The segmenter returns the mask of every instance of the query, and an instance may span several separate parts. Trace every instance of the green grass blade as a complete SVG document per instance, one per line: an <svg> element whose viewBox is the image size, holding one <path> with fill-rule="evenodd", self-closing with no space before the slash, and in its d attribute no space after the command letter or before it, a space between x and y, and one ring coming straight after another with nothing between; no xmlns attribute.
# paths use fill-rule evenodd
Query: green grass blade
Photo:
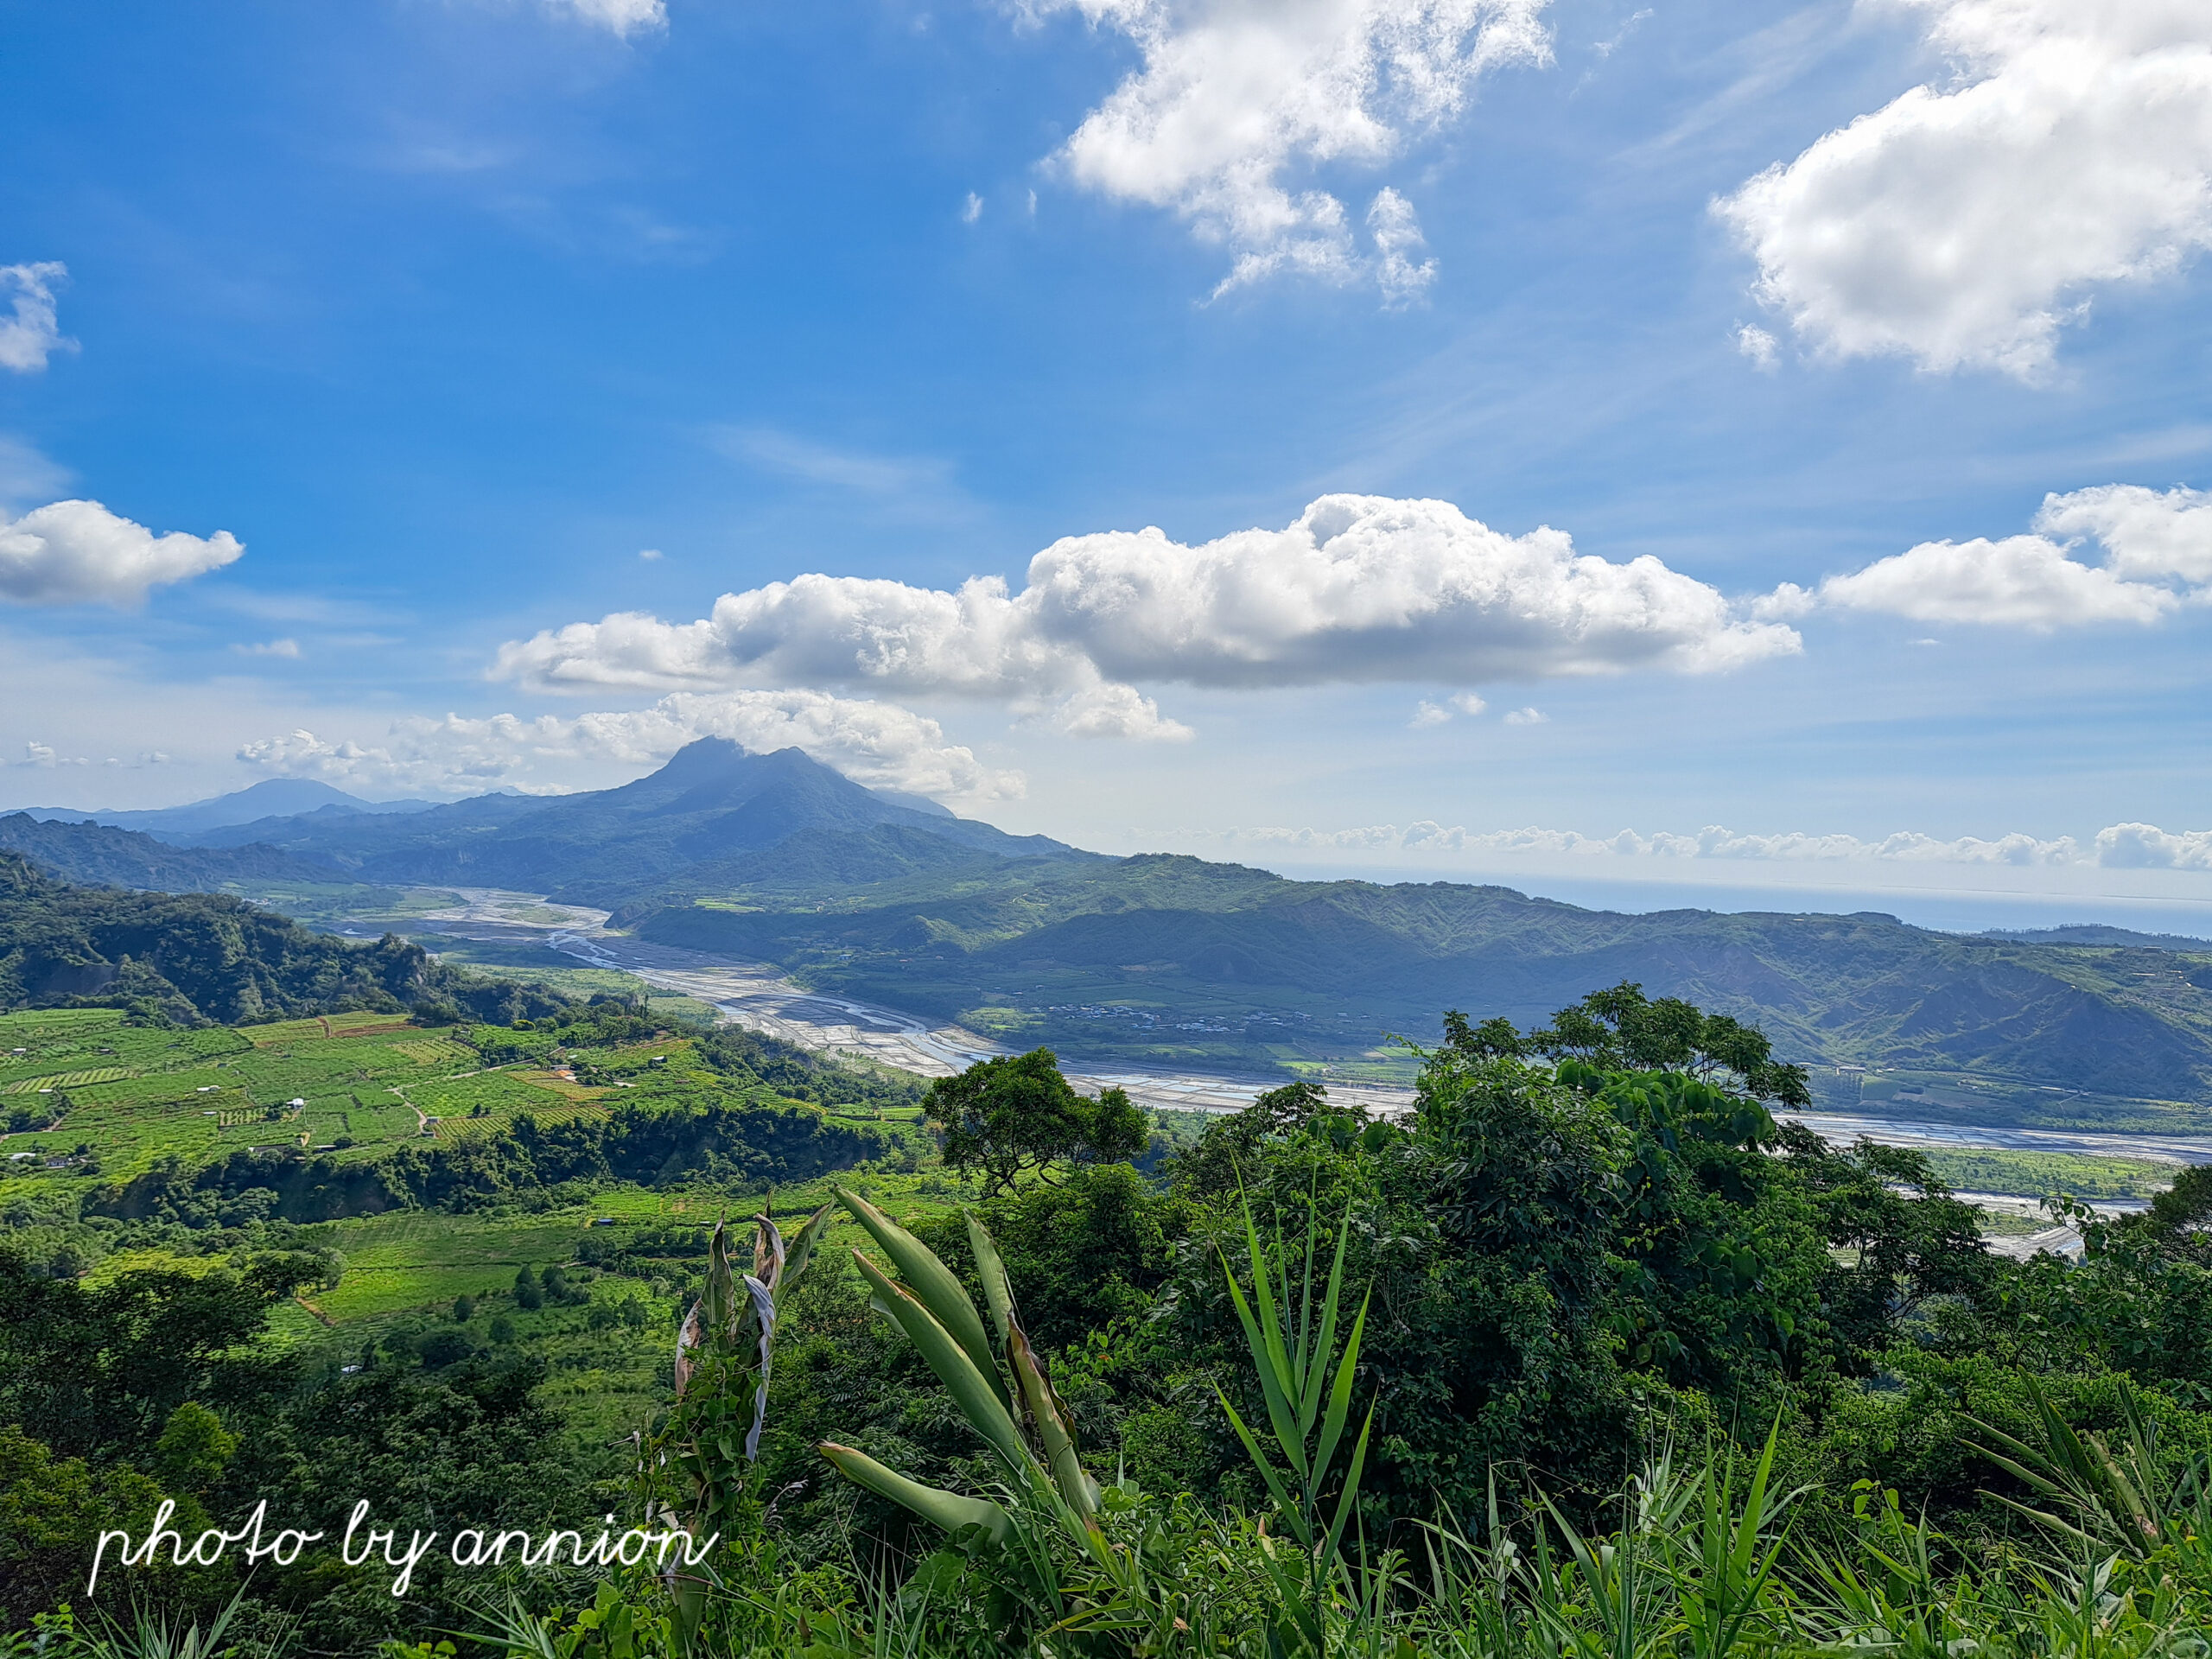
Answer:
<svg viewBox="0 0 2212 1659"><path fill-rule="evenodd" d="M1292 1499L1282 1480L1261 1449L1257 1441L1224 1393L1217 1384L1217 1394L1231 1425L1302 1547L1311 1549L1313 1538L1302 1514Z"/></svg>
<svg viewBox="0 0 2212 1659"><path fill-rule="evenodd" d="M1302 1480L1310 1478L1303 1436L1298 1432L1296 1414L1284 1391L1283 1380L1274 1363L1281 1347L1279 1341L1272 1344L1224 1260L1224 1273L1232 1302L1245 1331L1276 1442Z"/></svg>
<svg viewBox="0 0 2212 1659"><path fill-rule="evenodd" d="M1347 1519L1356 1511L1358 1490L1363 1471L1364 1459L1369 1446L1375 1407L1371 1405L1356 1444L1344 1484L1338 1497L1335 1515L1326 1539L1325 1559L1332 1560L1336 1558Z"/></svg>
<svg viewBox="0 0 2212 1659"><path fill-rule="evenodd" d="M1363 1298L1351 1329L1329 1395L1329 1406L1313 1462L1317 1479L1327 1471L1347 1420L1370 1294Z"/></svg>
<svg viewBox="0 0 2212 1659"><path fill-rule="evenodd" d="M1300 1385L1301 1433L1309 1435L1326 1393L1323 1382L1334 1345L1351 1216L1348 1211L1340 1225L1335 1252L1323 1302L1320 1329ZM1317 1459L1317 1466L1325 1468L1327 1459L1325 1453Z"/></svg>

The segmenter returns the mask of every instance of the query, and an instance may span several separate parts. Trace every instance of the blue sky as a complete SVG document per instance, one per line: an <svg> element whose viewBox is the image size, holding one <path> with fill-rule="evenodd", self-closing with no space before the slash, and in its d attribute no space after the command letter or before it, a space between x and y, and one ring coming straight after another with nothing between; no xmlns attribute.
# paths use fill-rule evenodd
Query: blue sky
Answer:
<svg viewBox="0 0 2212 1659"><path fill-rule="evenodd" d="M291 773L380 796L597 786L637 774L700 732L804 747L859 777L1111 851L1162 847L1293 866L1560 880L2212 899L2202 655L2212 551L2203 247L2212 218L2212 6L1961 0L1777 8L1496 0L1131 0L771 7L650 0L371 0L350 8L10 3L0 39L0 798L16 804L156 805Z"/></svg>

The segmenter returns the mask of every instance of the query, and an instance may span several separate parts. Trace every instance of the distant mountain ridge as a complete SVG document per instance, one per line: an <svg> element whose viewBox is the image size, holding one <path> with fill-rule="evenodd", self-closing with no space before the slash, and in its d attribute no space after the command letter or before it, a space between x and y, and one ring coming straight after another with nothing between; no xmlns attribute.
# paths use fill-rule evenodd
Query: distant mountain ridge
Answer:
<svg viewBox="0 0 2212 1659"><path fill-rule="evenodd" d="M1599 912L1481 885L1295 881L1269 872L1178 856L1106 857L868 791L794 749L761 755L708 739L689 746L656 772L616 789L549 798L494 794L401 815L327 810L200 830L188 852L345 882L512 887L612 911L615 923L650 940L773 963L809 982L1086 1058L1256 1071L1360 1056L1387 1031L1433 1039L1445 1007L1528 1022L1622 979L1758 1022L1792 1061L1973 1074L2037 1089L2157 1101L2212 1103L2212 944L2083 926L2026 938L1939 934L1881 915ZM82 844L23 849L75 874L139 859L143 873L101 879L199 884L213 874L157 858L158 842L100 826L38 824L37 833Z"/></svg>
<svg viewBox="0 0 2212 1659"><path fill-rule="evenodd" d="M262 844L219 849L175 847L146 833L99 823L39 819L26 812L0 817L0 849L20 854L72 883L174 893L218 892L235 887L330 880L329 868Z"/></svg>
<svg viewBox="0 0 2212 1659"><path fill-rule="evenodd" d="M424 810L434 804L425 801L372 802L311 779L270 779L232 793L173 808L119 810L35 807L22 810L32 817L67 822L89 822L177 839L254 822L330 810L349 813L404 813Z"/></svg>
<svg viewBox="0 0 2212 1659"><path fill-rule="evenodd" d="M227 826L190 837L204 847L251 838L365 882L488 885L553 892L581 902L619 904L655 893L666 882L690 893L706 884L747 880L755 866L781 864L805 873L799 879L863 881L1007 860L1095 858L1043 836L1018 837L929 804L925 810L870 791L793 748L753 755L726 739L696 740L652 774L615 789L550 798L487 795L404 815L309 815Z"/></svg>

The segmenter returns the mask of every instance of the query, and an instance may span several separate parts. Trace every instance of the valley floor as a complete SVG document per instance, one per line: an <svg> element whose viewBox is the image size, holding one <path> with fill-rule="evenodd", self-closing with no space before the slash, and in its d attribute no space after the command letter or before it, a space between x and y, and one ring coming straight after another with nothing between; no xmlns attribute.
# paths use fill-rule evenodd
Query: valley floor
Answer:
<svg viewBox="0 0 2212 1659"><path fill-rule="evenodd" d="M606 912L550 905L540 896L490 889L461 890L461 904L422 917L422 924L451 938L492 944L537 944L594 969L625 972L663 991L712 1006L721 1018L811 1050L856 1055L925 1077L946 1077L980 1059L1010 1051L972 1032L865 1001L809 990L768 965L642 941L607 929ZM1924 1122L1866 1115L1811 1112L1793 1118L1836 1145L1863 1139L1938 1154L1988 1154L2032 1164L2042 1159L2110 1160L2154 1181L2188 1164L2212 1163L2212 1136L2024 1128L1995 1124ZM1158 1109L1202 1112L1236 1111L1282 1079L1130 1069L1084 1071L1076 1061L1066 1073L1086 1091L1119 1085L1141 1104ZM1332 1096L1386 1116L1411 1108L1412 1090L1323 1075ZM2082 1195L2117 1209L2140 1205L2140 1192L2084 1191ZM2069 1189L2079 1187L2079 1169L2068 1170Z"/></svg>

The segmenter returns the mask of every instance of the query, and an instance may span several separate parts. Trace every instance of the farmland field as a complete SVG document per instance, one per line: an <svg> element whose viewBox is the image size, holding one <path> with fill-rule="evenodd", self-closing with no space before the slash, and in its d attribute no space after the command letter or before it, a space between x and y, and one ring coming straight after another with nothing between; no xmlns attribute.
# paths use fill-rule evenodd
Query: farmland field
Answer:
<svg viewBox="0 0 2212 1659"><path fill-rule="evenodd" d="M352 1014L241 1028L194 1030L129 1026L118 1010L35 1011L0 1016L0 1193L41 1189L66 1176L128 1179L173 1154L194 1164L250 1147L284 1145L349 1153L420 1138L423 1116L474 1120L480 1134L527 1111L548 1122L597 1113L607 1090L580 1085L537 1063L488 1067L461 1032L442 1033L378 1013ZM642 1045L631 1062L644 1070L647 1047L684 1063L681 1040ZM71 1160L61 1169L46 1167L54 1158Z"/></svg>

